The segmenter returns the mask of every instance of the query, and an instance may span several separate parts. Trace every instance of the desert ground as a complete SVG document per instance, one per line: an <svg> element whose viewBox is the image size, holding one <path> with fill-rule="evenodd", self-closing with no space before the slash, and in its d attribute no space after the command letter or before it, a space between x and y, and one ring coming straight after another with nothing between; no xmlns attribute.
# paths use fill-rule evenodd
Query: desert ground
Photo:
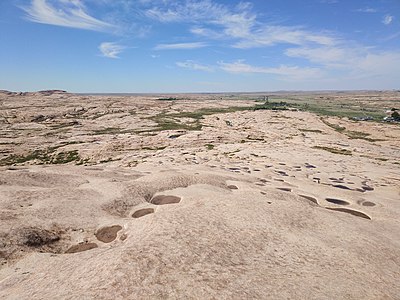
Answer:
<svg viewBox="0 0 400 300"><path fill-rule="evenodd" d="M284 93L273 95L276 101L285 101L313 109L252 109L266 99L260 94L109 95L80 95L61 92L15 93L2 91L0 99L0 299L400 299L400 124L371 121L355 121L349 117L358 110L378 117L392 107L400 108L400 92Z"/></svg>

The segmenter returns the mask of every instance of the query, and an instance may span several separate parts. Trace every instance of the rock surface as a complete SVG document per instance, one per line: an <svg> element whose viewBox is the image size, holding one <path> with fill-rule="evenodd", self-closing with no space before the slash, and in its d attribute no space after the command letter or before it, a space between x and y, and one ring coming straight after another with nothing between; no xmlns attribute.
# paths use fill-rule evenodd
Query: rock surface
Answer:
<svg viewBox="0 0 400 300"><path fill-rule="evenodd" d="M399 168L400 128L392 125L366 122L360 123L332 117L323 118L306 112L286 111L245 111L205 114L200 118L190 113L197 110L252 105L250 100L215 100L210 96L190 96L180 101L161 101L154 97L89 96L53 94L50 98L36 95L19 96L2 93L0 152L0 299L7 299L347 299L399 299L400 257L400 173ZM329 126L325 122L338 124L354 131L366 132L379 142L351 138ZM313 146L341 148L351 151L351 155L330 152ZM202 129L192 130L199 123ZM67 97L65 102L56 97Z"/></svg>

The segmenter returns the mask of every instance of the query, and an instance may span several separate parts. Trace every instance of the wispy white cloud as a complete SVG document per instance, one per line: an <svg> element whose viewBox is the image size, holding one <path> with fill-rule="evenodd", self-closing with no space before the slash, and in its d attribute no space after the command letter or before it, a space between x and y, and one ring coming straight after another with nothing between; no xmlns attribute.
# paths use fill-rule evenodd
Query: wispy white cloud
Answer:
<svg viewBox="0 0 400 300"><path fill-rule="evenodd" d="M335 4L339 2L338 0L319 0L320 3L327 4Z"/></svg>
<svg viewBox="0 0 400 300"><path fill-rule="evenodd" d="M356 10L357 12L370 13L375 13L379 10L372 8L367 7L365 8L360 8Z"/></svg>
<svg viewBox="0 0 400 300"><path fill-rule="evenodd" d="M195 42L191 43L185 43L165 44L159 44L153 48L155 49L153 50L185 50L202 48L207 46L207 44L202 42Z"/></svg>
<svg viewBox="0 0 400 300"><path fill-rule="evenodd" d="M385 15L382 21L382 23L386 25L390 25L393 21L394 20L394 16L390 15Z"/></svg>
<svg viewBox="0 0 400 300"><path fill-rule="evenodd" d="M113 42L104 42L100 44L99 49L102 55L103 56L109 58L113 58L115 59L120 57L118 56L125 48L125 47Z"/></svg>
<svg viewBox="0 0 400 300"><path fill-rule="evenodd" d="M381 51L383 52L369 53L361 57L353 63L353 67L352 74L356 74L365 77L375 77L380 76L386 78L390 80L397 78L400 73L400 52L388 51Z"/></svg>
<svg viewBox="0 0 400 300"><path fill-rule="evenodd" d="M245 2L240 2L235 8L229 8L228 6L216 3L210 0L202 0L198 1L184 1L178 2L171 6L167 0L167 5L162 5L154 7L146 11L147 16L158 21L165 22L184 22L196 24L196 27L190 29L192 33L210 38L222 38L226 37L235 38L241 38L247 36L256 22L256 14L251 12L252 4Z"/></svg>
<svg viewBox="0 0 400 300"><path fill-rule="evenodd" d="M246 64L244 60L238 60L232 63L218 62L221 69L227 72L234 73L243 74L250 73L256 73L278 75L283 79L294 80L307 80L315 78L322 76L322 71L318 68L303 67L293 66L280 65L279 67L262 67Z"/></svg>
<svg viewBox="0 0 400 300"><path fill-rule="evenodd" d="M360 55L360 50L356 48L347 48L339 46L330 47L324 46L326 47L305 47L289 48L285 50L284 54L290 57L301 58L305 59L312 63L322 65L325 67L334 68L339 68L348 67L351 62Z"/></svg>
<svg viewBox="0 0 400 300"><path fill-rule="evenodd" d="M234 7L215 3L210 0L201 0L199 1L185 1L177 2L172 5L169 1L163 2L159 5L147 10L146 15L151 18L163 22L181 22L192 23L195 25L189 30L195 35L211 39L220 40L230 40L234 41L232 46L238 48L248 48L270 46L282 43L288 43L298 45L313 43L324 45L331 45L336 43L336 39L326 32L315 32L298 27L269 25L259 21L258 16L252 9L252 5L247 2L241 2Z"/></svg>
<svg viewBox="0 0 400 300"><path fill-rule="evenodd" d="M308 44L331 45L338 43L338 39L332 37L327 34L322 34L316 33L302 29L297 27L281 26L266 26L250 33L238 42L233 45L233 47L246 49L247 48L271 46L278 44L283 44L304 45Z"/></svg>
<svg viewBox="0 0 400 300"><path fill-rule="evenodd" d="M178 67L195 70L202 71L210 72L214 71L214 68L210 66L197 63L197 62L191 60L187 60L183 62L176 62L176 64Z"/></svg>
<svg viewBox="0 0 400 300"><path fill-rule="evenodd" d="M400 32L396 32L398 33L395 33L386 37L381 40L385 41L389 41L394 39L398 39L396 38L400 37Z"/></svg>
<svg viewBox="0 0 400 300"><path fill-rule="evenodd" d="M204 37L215 40L222 40L227 38L225 34L221 32L218 32L209 28L207 28L200 26L195 26L190 29L190 32L195 35L198 36Z"/></svg>
<svg viewBox="0 0 400 300"><path fill-rule="evenodd" d="M145 11L146 16L155 20L163 22L172 22L193 21L217 19L219 17L225 14L227 10L225 6L214 2L210 0L200 0L198 1L159 1L158 5L153 6Z"/></svg>
<svg viewBox="0 0 400 300"><path fill-rule="evenodd" d="M30 21L38 23L67 27L75 28L98 31L107 31L113 28L115 26L91 16L85 11L85 7L81 0L55 0L51 1L47 0L32 0L29 6L23 7L22 8L26 13L26 18Z"/></svg>
<svg viewBox="0 0 400 300"><path fill-rule="evenodd" d="M384 51L373 48L365 47L358 45L348 46L339 45L332 47L323 47L307 48L303 47L286 49L285 54L290 57L302 58L311 63L316 65L327 73L331 73L339 70L346 80L365 78L380 78L389 81L393 81L393 78L397 78L400 73L400 52L396 51Z"/></svg>

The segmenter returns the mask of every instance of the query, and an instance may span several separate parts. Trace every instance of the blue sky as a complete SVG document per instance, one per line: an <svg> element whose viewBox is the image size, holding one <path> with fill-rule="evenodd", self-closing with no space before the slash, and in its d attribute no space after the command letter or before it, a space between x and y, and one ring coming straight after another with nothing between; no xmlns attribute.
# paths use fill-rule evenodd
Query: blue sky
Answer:
<svg viewBox="0 0 400 300"><path fill-rule="evenodd" d="M217 92L297 90L400 89L400 0L257 0L251 1L195 0L0 0L0 89L20 91L51 89L63 89L73 92Z"/></svg>

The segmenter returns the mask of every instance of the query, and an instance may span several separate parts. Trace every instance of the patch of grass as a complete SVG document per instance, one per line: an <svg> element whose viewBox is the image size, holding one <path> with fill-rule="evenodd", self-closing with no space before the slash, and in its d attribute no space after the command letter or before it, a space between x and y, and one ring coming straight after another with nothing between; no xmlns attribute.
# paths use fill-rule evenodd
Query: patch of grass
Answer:
<svg viewBox="0 0 400 300"><path fill-rule="evenodd" d="M56 148L62 147L68 145L81 144L86 142L83 141L65 141L67 142L62 142L62 144L58 147Z"/></svg>
<svg viewBox="0 0 400 300"><path fill-rule="evenodd" d="M52 125L51 126L52 129L56 129L55 130L64 128L74 126L79 125L79 122L75 120L76 121L74 121L63 123Z"/></svg>
<svg viewBox="0 0 400 300"><path fill-rule="evenodd" d="M100 112L98 113L97 113L90 119L94 120L109 114L109 112Z"/></svg>
<svg viewBox="0 0 400 300"><path fill-rule="evenodd" d="M204 116L222 113L229 113L233 112L249 110L250 108L251 107L247 107L233 106L235 107L219 108L206 108L202 109L192 112L182 112L175 114L171 114L168 116L179 118L183 118L181 117L187 118L191 118L197 120L203 119L205 117Z"/></svg>
<svg viewBox="0 0 400 300"><path fill-rule="evenodd" d="M372 110L370 111L365 109L354 107L341 105L324 101L309 100L309 103L302 103L298 106L301 110L310 112L318 115L325 116L332 116L353 118L363 116L367 116L373 119L382 119L384 115L380 111L376 111Z"/></svg>
<svg viewBox="0 0 400 300"><path fill-rule="evenodd" d="M215 146L212 144L207 144L205 145L208 150L213 150Z"/></svg>
<svg viewBox="0 0 400 300"><path fill-rule="evenodd" d="M350 150L344 149L340 149L331 147L319 146L315 146L312 148L317 149L324 150L334 154L348 155L352 155L352 152Z"/></svg>
<svg viewBox="0 0 400 300"><path fill-rule="evenodd" d="M370 142L383 141L385 141L382 139L377 139L369 138L367 137L371 134L367 133L356 131L347 130L346 128L339 125L333 124L321 118L321 121L326 125L332 128L338 132L342 133L349 137L351 139L360 139L365 140Z"/></svg>
<svg viewBox="0 0 400 300"><path fill-rule="evenodd" d="M226 125L232 127L233 126L231 122L232 121L226 120L225 121Z"/></svg>
<svg viewBox="0 0 400 300"><path fill-rule="evenodd" d="M345 133L350 139L363 139L371 134L368 133L361 132L357 131L354 131L346 130Z"/></svg>
<svg viewBox="0 0 400 300"><path fill-rule="evenodd" d="M0 142L0 145L19 145L22 143L8 142Z"/></svg>
<svg viewBox="0 0 400 300"><path fill-rule="evenodd" d="M249 134L246 138L251 141L264 141L264 139L262 138L257 137L253 137L250 135Z"/></svg>
<svg viewBox="0 0 400 300"><path fill-rule="evenodd" d="M31 152L26 155L17 155L13 154L7 157L0 160L0 166L8 166L16 164L20 164L31 161L35 161L39 164L65 164L74 161L79 161L80 159L79 155L78 150L67 151L63 152L54 153L57 147L50 147L45 150L35 150Z"/></svg>
<svg viewBox="0 0 400 300"><path fill-rule="evenodd" d="M126 166L129 167L135 167L140 163L136 160L133 160L133 161L128 162Z"/></svg>
<svg viewBox="0 0 400 300"><path fill-rule="evenodd" d="M179 99L174 97L173 97L170 97L166 98L159 98L156 100L163 101L174 101Z"/></svg>
<svg viewBox="0 0 400 300"><path fill-rule="evenodd" d="M117 127L109 127L102 129L98 130L94 130L91 134L92 135L97 135L114 134L121 133L121 128Z"/></svg>
<svg viewBox="0 0 400 300"><path fill-rule="evenodd" d="M236 150L229 152L224 152L223 155L228 156L228 155L232 155L241 151L240 149L236 149Z"/></svg>
<svg viewBox="0 0 400 300"><path fill-rule="evenodd" d="M299 131L304 132L321 133L324 133L320 130L308 129L299 129Z"/></svg>
<svg viewBox="0 0 400 300"><path fill-rule="evenodd" d="M0 160L0 166L8 166L16 164L21 164L30 161L34 160L38 160L42 162L47 162L51 159L47 152L48 151L40 150L35 150L25 156L21 155L17 155L13 154L7 157Z"/></svg>
<svg viewBox="0 0 400 300"><path fill-rule="evenodd" d="M202 129L202 125L200 121L204 116L221 113L228 113L232 112L248 110L248 107L230 107L226 108L206 108L191 112L181 112L172 114L162 113L152 117L149 117L149 119L157 123L157 128L146 130L140 132L153 131L176 130L187 130L194 131ZM190 123L181 123L176 120L182 118L189 118L194 120Z"/></svg>
<svg viewBox="0 0 400 300"><path fill-rule="evenodd" d="M145 150L156 151L163 150L168 146L162 146L158 147L152 147L154 148L150 147L142 147L141 150Z"/></svg>
<svg viewBox="0 0 400 300"><path fill-rule="evenodd" d="M375 139L367 137L371 134L362 132L356 131L345 130L347 131L343 132L351 139L360 139L365 140L370 142L383 141L385 140L383 139Z"/></svg>
<svg viewBox="0 0 400 300"><path fill-rule="evenodd" d="M84 158L86 159L81 159L75 163L77 164L75 165L81 165L86 164L91 160L88 158Z"/></svg>
<svg viewBox="0 0 400 300"><path fill-rule="evenodd" d="M109 158L102 160L101 159L99 163L105 163L109 162L118 161L122 160L122 158L114 158L114 159L110 157Z"/></svg>
<svg viewBox="0 0 400 300"><path fill-rule="evenodd" d="M280 101L282 102L266 102L263 104L259 105L255 105L253 108L254 111L261 110L275 110L273 111L282 110L288 110L288 103L286 102Z"/></svg>
<svg viewBox="0 0 400 300"><path fill-rule="evenodd" d="M330 127L336 131L341 133L342 132L346 130L346 128L339 125L330 123L324 119L321 118L321 121L326 125Z"/></svg>
<svg viewBox="0 0 400 300"><path fill-rule="evenodd" d="M77 161L80 159L79 155L78 150L72 150L74 151L60 152L53 156L50 162L52 164L65 164L73 161Z"/></svg>
<svg viewBox="0 0 400 300"><path fill-rule="evenodd" d="M163 117L159 116L161 117L156 117L152 119L157 123L158 127L154 129L150 130L151 131L155 131L176 130L186 130L193 131L200 130L202 129L202 125L197 120L194 122L186 124L185 123L181 123L167 117Z"/></svg>
<svg viewBox="0 0 400 300"><path fill-rule="evenodd" d="M388 161L388 159L386 158L375 158L376 160L383 161Z"/></svg>

